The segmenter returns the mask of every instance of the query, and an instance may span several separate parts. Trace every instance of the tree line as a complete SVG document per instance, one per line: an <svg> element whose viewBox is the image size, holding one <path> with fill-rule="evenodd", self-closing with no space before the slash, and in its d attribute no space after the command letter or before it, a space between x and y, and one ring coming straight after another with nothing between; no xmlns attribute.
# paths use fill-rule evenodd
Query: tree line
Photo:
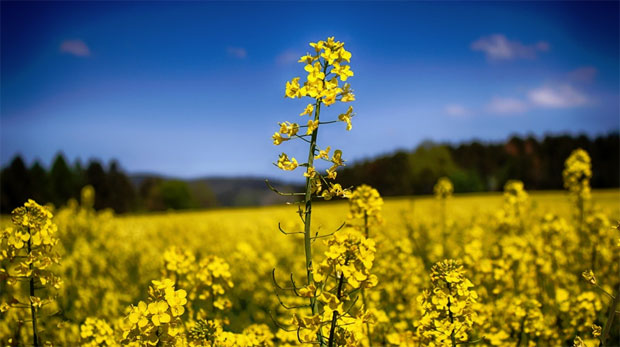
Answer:
<svg viewBox="0 0 620 347"><path fill-rule="evenodd" d="M400 150L391 154L357 162L339 171L337 181L345 187L368 184L378 189L381 194L387 196L422 194L432 194L432 188L437 180L444 175L450 178L454 185L455 192L499 191L508 179L518 179L524 182L526 189L533 190L562 189L562 172L565 160L575 148L584 148L592 158L593 176L591 182L593 188L620 187L620 143L618 133L590 138L586 136L546 136L540 140L532 136L522 138L514 136L503 143L486 143L478 141L456 144L424 142L411 151ZM36 160L29 168L20 156L16 156L0 173L0 213L8 213L31 197L41 203L51 203L57 206L64 205L70 199L79 199L81 188L89 184L95 188L95 208L99 210L109 208L118 213L142 211L158 211L212 207L218 205L218 200L206 180L186 181L149 176L129 178L122 170L117 161L111 161L107 166L96 160L91 160L85 168L79 160L70 166L62 154L58 154L48 170ZM246 187L235 195L236 200L251 193ZM226 185L240 185L242 181L232 179ZM231 191L225 191L225 196L231 195Z"/></svg>
<svg viewBox="0 0 620 347"><path fill-rule="evenodd" d="M112 209L117 213L144 211L162 211L170 209L204 208L216 205L215 197L206 184L190 187L186 182L179 180L168 180L156 177L149 177L133 182L122 170L117 161L111 161L107 167L97 160L91 160L85 168L79 160L70 166L63 155L59 152L48 171L36 160L29 168L18 154L0 173L0 213L8 213L31 198L42 204L52 203L56 206L64 205L71 199L79 200L81 189L90 184L95 190L94 209Z"/></svg>
<svg viewBox="0 0 620 347"><path fill-rule="evenodd" d="M620 187L620 144L618 132L606 135L590 138L584 135L576 136L563 135L555 136L548 135L541 139L531 136L523 138L515 136L502 143L486 143L478 141L458 144L424 142L411 151L401 150L394 153L354 163L338 173L338 181L345 187L366 183L376 188L382 195L389 196L421 194L431 194L433 186L438 179L443 176L450 178L454 185L455 192L499 191L510 178L524 181L526 189L535 190L562 189L562 172L565 160L575 148L584 148L592 157L593 176L591 182L593 188Z"/></svg>

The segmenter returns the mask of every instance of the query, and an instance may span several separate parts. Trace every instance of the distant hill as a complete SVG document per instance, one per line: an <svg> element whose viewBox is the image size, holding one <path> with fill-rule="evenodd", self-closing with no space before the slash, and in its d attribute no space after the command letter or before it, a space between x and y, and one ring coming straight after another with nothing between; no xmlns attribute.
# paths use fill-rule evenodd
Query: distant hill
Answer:
<svg viewBox="0 0 620 347"><path fill-rule="evenodd" d="M614 132L592 138L586 136L550 135L541 138L530 136L523 138L515 136L503 141L492 142L476 141L457 143L441 143L425 142L414 148L352 162L338 172L337 182L344 187L354 187L364 183L373 186L384 196L431 194L433 186L439 177L446 176L453 182L455 193L501 190L505 182L511 179L520 179L528 190L552 190L563 189L562 171L566 159L575 148L584 148L591 156L593 176L590 183L593 188L620 187L620 134ZM58 153L50 167L46 168L37 161L28 166L19 155L0 171L0 213L8 213L31 197L41 204L51 203L60 207L72 199L79 200L81 188L90 184L95 190L94 209L99 210L110 208L119 213L210 208L217 206L253 206L279 204L292 200L270 191L261 177L208 177L193 179L184 179L154 174L126 174L115 160L105 163L92 159L84 166L81 161L68 162L62 153ZM284 192L303 191L301 184L289 183L278 180L269 180L273 186Z"/></svg>
<svg viewBox="0 0 620 347"><path fill-rule="evenodd" d="M617 131L592 138L586 136L550 135L540 138L529 136L525 138L514 136L505 141L491 142L475 141L455 144L427 141L410 150L404 150L352 163L338 173L337 181L344 187L357 186L364 183L373 186L384 196L394 196L426 194L432 194L434 185L440 177L446 176L454 183L454 191L458 193L502 190L506 181L513 179L522 180L527 190L556 190L563 189L562 173L566 159L576 148L582 148L588 152L592 162L592 178L590 183L593 188L614 188L620 186L620 137Z"/></svg>
<svg viewBox="0 0 620 347"><path fill-rule="evenodd" d="M218 206L246 206L269 205L282 203L292 200L277 194L270 190L266 185L264 179L252 177L207 177L195 179L181 179L156 175L144 174L139 174L135 175L130 175L130 180L137 189L146 179L179 180L186 182L193 193L202 187L206 184L214 194L216 198ZM303 191L303 186L270 179L269 179L270 184L282 192Z"/></svg>

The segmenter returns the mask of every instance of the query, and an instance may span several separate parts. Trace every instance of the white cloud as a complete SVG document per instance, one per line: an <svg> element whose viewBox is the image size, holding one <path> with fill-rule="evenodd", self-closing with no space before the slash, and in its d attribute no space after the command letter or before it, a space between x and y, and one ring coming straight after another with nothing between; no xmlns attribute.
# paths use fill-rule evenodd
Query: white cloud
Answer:
<svg viewBox="0 0 620 347"><path fill-rule="evenodd" d="M245 59L247 56L247 52L245 48L241 47L235 47L229 46L228 48L227 46L227 51L228 55L239 59Z"/></svg>
<svg viewBox="0 0 620 347"><path fill-rule="evenodd" d="M77 39L73 40L66 40L61 43L60 48L60 52L71 54L75 56L82 57L88 57L91 53L89 48L82 40Z"/></svg>
<svg viewBox="0 0 620 347"><path fill-rule="evenodd" d="M455 104L449 104L451 105L447 105L444 107L444 111L447 115L455 117L463 117L469 115L470 113L468 109L461 105Z"/></svg>
<svg viewBox="0 0 620 347"><path fill-rule="evenodd" d="M487 112L491 113L500 114L507 114L522 113L528 110L528 106L526 102L515 98L505 98L495 97L487 104L486 108Z"/></svg>
<svg viewBox="0 0 620 347"><path fill-rule="evenodd" d="M276 63L280 65L284 65L292 63L297 62L301 56L302 55L292 50L287 50L279 54L276 58Z"/></svg>
<svg viewBox="0 0 620 347"><path fill-rule="evenodd" d="M511 60L519 58L525 58L532 59L536 57L537 52L544 52L549 50L549 43L542 41L532 45L525 45L517 41L511 41L501 34L495 34L489 36L483 37L475 41L471 45L471 49L475 51L480 51L484 52L488 60L494 61L503 60Z"/></svg>
<svg viewBox="0 0 620 347"><path fill-rule="evenodd" d="M531 103L539 107L552 108L566 108L580 106L588 102L587 96L573 88L571 85L566 84L555 87L545 86L528 91L528 97Z"/></svg>

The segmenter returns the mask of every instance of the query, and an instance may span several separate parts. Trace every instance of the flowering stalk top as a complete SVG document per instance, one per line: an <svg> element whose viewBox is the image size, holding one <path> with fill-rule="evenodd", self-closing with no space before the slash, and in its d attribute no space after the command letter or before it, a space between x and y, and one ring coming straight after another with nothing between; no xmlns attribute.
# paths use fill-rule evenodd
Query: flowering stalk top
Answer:
<svg viewBox="0 0 620 347"><path fill-rule="evenodd" d="M306 167L304 174L312 188L312 193L327 200L337 196L344 197L349 192L340 185L326 181L335 179L337 175L336 170L345 164L342 158L342 151L337 149L330 155L331 146L320 149L316 142L317 133L320 124L326 124L340 121L344 123L347 131L352 129L353 106L349 106L347 110L331 121L325 122L319 120L321 105L330 106L338 102L350 102L356 100L350 85L346 81L354 74L349 65L351 54L344 48L344 44L330 36L327 40L309 44L314 51L301 57L298 62L305 64L304 69L307 74L303 83L300 77L296 77L286 83L284 96L292 99L307 97L313 99L298 115L310 117L305 124L292 123L287 121L279 123L279 131L275 132L272 138L274 145L279 145L292 139L302 139L310 144L311 155L307 163L299 163L297 159L285 153L281 153L276 164L281 170L292 171L301 166ZM327 162L331 165L324 174L320 174L313 165L314 160L322 160Z"/></svg>

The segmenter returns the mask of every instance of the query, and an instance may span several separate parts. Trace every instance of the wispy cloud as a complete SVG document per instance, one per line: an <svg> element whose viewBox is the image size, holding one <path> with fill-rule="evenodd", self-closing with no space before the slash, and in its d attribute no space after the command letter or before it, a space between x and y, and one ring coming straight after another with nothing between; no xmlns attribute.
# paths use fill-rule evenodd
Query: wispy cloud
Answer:
<svg viewBox="0 0 620 347"><path fill-rule="evenodd" d="M287 50L279 54L276 58L276 63L280 65L284 65L293 63L298 61L301 54L298 53L293 50Z"/></svg>
<svg viewBox="0 0 620 347"><path fill-rule="evenodd" d="M227 52L229 56L239 59L245 59L247 56L247 52L245 48L241 47L234 47L230 46L228 47L227 48Z"/></svg>
<svg viewBox="0 0 620 347"><path fill-rule="evenodd" d="M61 43L60 48L60 52L67 53L79 57L88 57L91 53L89 48L83 41L78 39L72 40L66 40Z"/></svg>
<svg viewBox="0 0 620 347"><path fill-rule="evenodd" d="M508 98L494 97L486 106L487 112L497 114L509 114L522 113L528 110L528 106L526 102L516 98Z"/></svg>
<svg viewBox="0 0 620 347"><path fill-rule="evenodd" d="M453 117L465 117L469 115L470 115L470 111L465 107L461 105L457 104L455 104L445 105L444 110L445 114L446 114Z"/></svg>
<svg viewBox="0 0 620 347"><path fill-rule="evenodd" d="M471 45L471 49L475 51L481 51L485 53L487 59L491 61L508 60L512 60L522 58L532 59L535 58L538 52L544 52L549 50L549 45L546 41L541 41L535 44L529 45L525 45L518 41L511 41L501 34L493 34L495 35L486 36L474 41Z"/></svg>
<svg viewBox="0 0 620 347"><path fill-rule="evenodd" d="M528 98L533 105L546 108L566 108L580 106L586 104L588 101L588 97L568 84L556 86L545 86L528 91Z"/></svg>
<svg viewBox="0 0 620 347"><path fill-rule="evenodd" d="M494 97L486 104L485 111L490 114L501 115L523 113L534 109L549 108L571 108L580 107L589 103L590 99L587 95L569 83L562 84L549 84L531 89L525 93L525 97Z"/></svg>

